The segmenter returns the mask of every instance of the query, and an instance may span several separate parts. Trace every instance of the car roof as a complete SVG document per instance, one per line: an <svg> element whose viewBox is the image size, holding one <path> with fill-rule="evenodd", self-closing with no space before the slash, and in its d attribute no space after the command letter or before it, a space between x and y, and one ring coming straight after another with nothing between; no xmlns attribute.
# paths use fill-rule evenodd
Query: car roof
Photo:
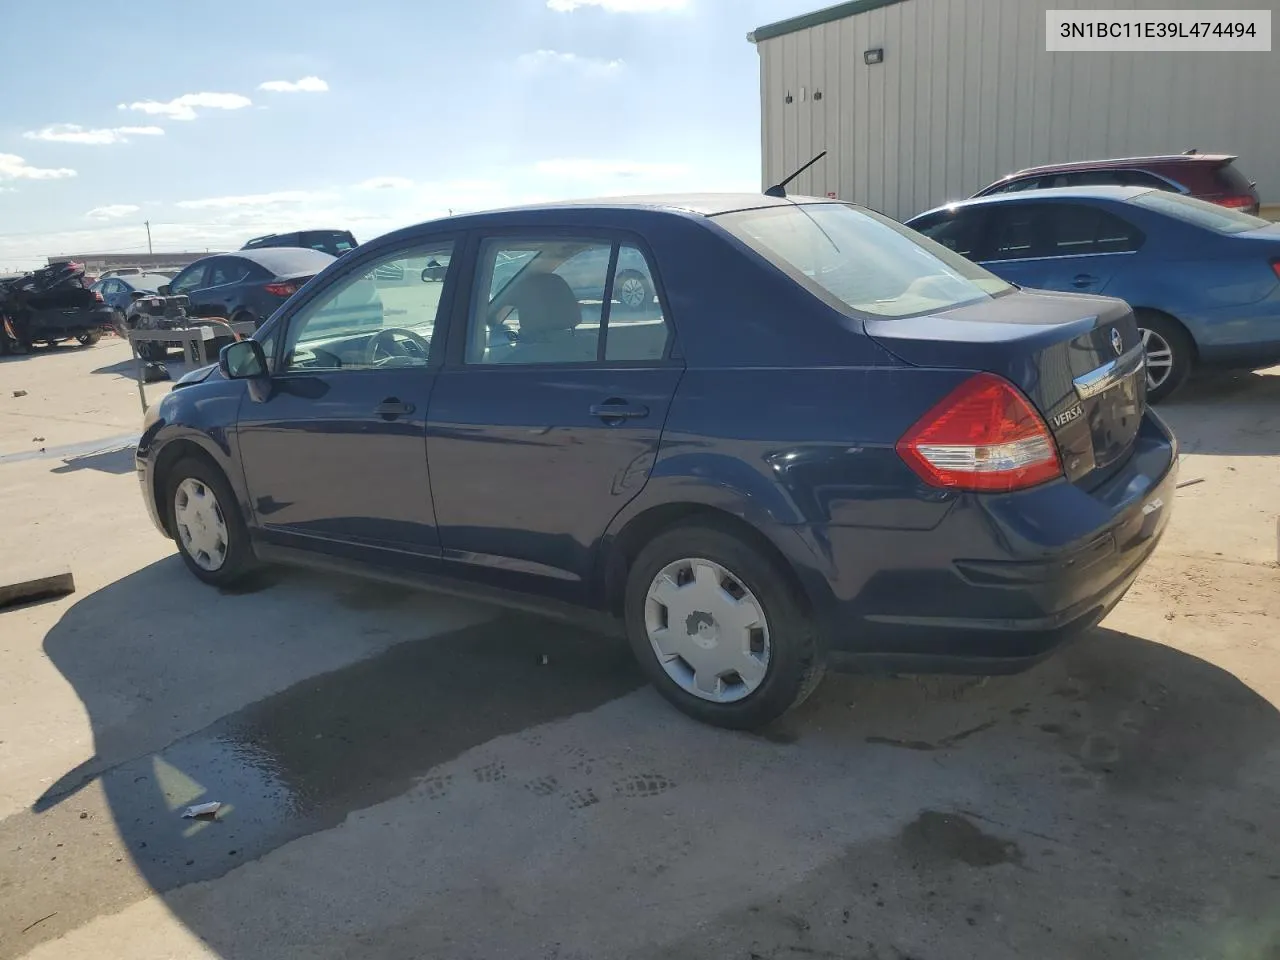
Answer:
<svg viewBox="0 0 1280 960"><path fill-rule="evenodd" d="M1152 192L1152 188L1128 186L1080 186L1076 187L1061 187L1031 190L971 198L940 205L909 218L908 223L939 212L977 206L991 206L1009 203L1049 201L1056 200L1101 200L1117 202L1124 202L1140 195Z"/></svg>
<svg viewBox="0 0 1280 960"><path fill-rule="evenodd" d="M1103 168L1130 167L1160 164L1192 162L1207 162L1218 164L1234 161L1237 157L1226 154L1197 154L1156 155L1143 157L1116 158L1084 161L1074 161L1028 167L1007 175L996 182L1038 174L1082 171Z"/></svg>
<svg viewBox="0 0 1280 960"><path fill-rule="evenodd" d="M481 229L505 225L536 226L543 220L554 220L557 214L573 214L570 220L573 225L584 225L591 213L628 215L632 217L654 214L701 219L743 210L814 204L842 204L838 200L797 195L778 199L758 193L686 193L577 199L507 207L457 215L412 225L379 238L379 242L412 236L427 228L454 227L458 229Z"/></svg>
<svg viewBox="0 0 1280 960"><path fill-rule="evenodd" d="M208 260L217 257L228 257L249 260L278 276L301 273L309 270L318 272L337 258L321 251L297 247L267 247L262 249L243 250L212 255L204 260Z"/></svg>

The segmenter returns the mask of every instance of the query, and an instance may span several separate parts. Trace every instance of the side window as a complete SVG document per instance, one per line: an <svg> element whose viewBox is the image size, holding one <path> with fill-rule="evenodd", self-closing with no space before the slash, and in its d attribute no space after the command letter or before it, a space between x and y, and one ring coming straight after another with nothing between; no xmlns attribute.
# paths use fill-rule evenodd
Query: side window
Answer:
<svg viewBox="0 0 1280 960"><path fill-rule="evenodd" d="M984 218L980 211L959 211L953 215L943 217L925 225L918 231L924 235L962 256L972 259L981 259L978 250L981 239L981 230Z"/></svg>
<svg viewBox="0 0 1280 960"><path fill-rule="evenodd" d="M1167 180L1153 174L1142 171L1125 171L1123 185L1170 191L1177 191L1176 187Z"/></svg>
<svg viewBox="0 0 1280 960"><path fill-rule="evenodd" d="M1092 206L1062 203L1054 205L1047 219L1047 225L1053 239L1052 256L1071 256L1134 251L1140 246L1141 233L1121 219Z"/></svg>
<svg viewBox="0 0 1280 960"><path fill-rule="evenodd" d="M203 286L203 279L207 271L207 262L192 265L182 272L170 283L170 295L180 295L188 293Z"/></svg>
<svg viewBox="0 0 1280 960"><path fill-rule="evenodd" d="M210 267L210 277L207 285L213 287L236 283L246 279L250 273L250 267L247 261L230 258L220 258L213 261Z"/></svg>
<svg viewBox="0 0 1280 960"><path fill-rule="evenodd" d="M523 240L490 239L482 245L478 267L478 291L488 291L488 296L475 296L468 327L466 362L472 364L513 364L595 362L597 357L612 244L598 240L564 238Z"/></svg>
<svg viewBox="0 0 1280 960"><path fill-rule="evenodd" d="M453 241L431 243L376 260L360 275L344 275L292 317L285 338L281 368L283 372L310 372L344 370L363 370L426 365L453 252Z"/></svg>
<svg viewBox="0 0 1280 960"><path fill-rule="evenodd" d="M649 262L640 249L628 244L620 244L618 250L618 256L605 332L605 361L630 362L662 359L665 354L669 335L669 325L664 316Z"/></svg>
<svg viewBox="0 0 1280 960"><path fill-rule="evenodd" d="M984 257L988 261L1004 261L1033 258L1048 255L1046 240L1043 228L1042 205L1017 203L997 205L991 212L993 223L991 252Z"/></svg>

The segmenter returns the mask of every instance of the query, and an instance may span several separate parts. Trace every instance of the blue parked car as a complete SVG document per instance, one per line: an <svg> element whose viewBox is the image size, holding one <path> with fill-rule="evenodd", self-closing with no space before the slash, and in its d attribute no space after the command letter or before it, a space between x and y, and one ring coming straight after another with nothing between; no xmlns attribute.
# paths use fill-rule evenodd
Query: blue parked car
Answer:
<svg viewBox="0 0 1280 960"><path fill-rule="evenodd" d="M197 578L228 585L261 561L303 563L490 598L621 627L650 679L679 709L710 723L749 729L768 723L811 693L828 664L923 672L1004 672L1023 668L1096 623L1119 601L1160 539L1171 511L1177 462L1174 437L1145 403L1144 354L1133 314L1121 300L1025 292L888 218L848 204L803 198L716 195L547 206L450 218L399 231L357 248L307 284L251 338L225 347L218 365L188 375L148 414L136 457L144 503ZM618 323L617 263L639 268L656 299ZM598 266L589 283L579 276L584 257Z"/></svg>
<svg viewBox="0 0 1280 960"><path fill-rule="evenodd" d="M1257 370L1280 362L1280 227L1252 215L1174 193L1143 188L1084 187L1043 190L971 200L924 213L908 221L908 225L1023 288L1099 293L1123 299L1134 308L1146 347L1148 399L1157 403L1177 389L1197 366Z"/></svg>

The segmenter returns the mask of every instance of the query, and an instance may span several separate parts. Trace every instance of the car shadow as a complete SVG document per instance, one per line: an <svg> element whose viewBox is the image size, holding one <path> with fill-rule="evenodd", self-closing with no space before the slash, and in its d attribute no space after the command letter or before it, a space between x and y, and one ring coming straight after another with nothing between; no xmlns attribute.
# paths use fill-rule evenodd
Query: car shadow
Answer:
<svg viewBox="0 0 1280 960"><path fill-rule="evenodd" d="M1190 382L1156 408L1163 419L1172 427L1184 453L1236 456L1269 456L1280 454L1280 375L1263 373L1205 375Z"/></svg>
<svg viewBox="0 0 1280 960"><path fill-rule="evenodd" d="M90 373L122 376L131 378L136 377L137 361L131 357L130 358L94 369Z"/></svg>
<svg viewBox="0 0 1280 960"><path fill-rule="evenodd" d="M65 458L61 466L53 468L50 472L54 474L64 474L86 469L90 469L111 474L122 475L132 473L135 469L135 458L136 444L131 442L118 448Z"/></svg>
<svg viewBox="0 0 1280 960"><path fill-rule="evenodd" d="M430 770L489 740L615 703L643 682L624 645L549 621L507 614L426 634L450 602L428 593L301 572L269 570L232 593L209 590L169 557L76 601L45 637L44 652L79 696L92 726L96 752L43 792L27 812L0 822L0 849L23 848L22 864L42 862L40 882L14 882L19 865L0 866L0 886L16 892L0 910L0 930L15 930L54 911L21 941L24 949L155 892L207 949L229 960L266 960L281 948L269 923L238 915L231 923L217 904L178 891L192 882L214 879L297 838L343 824L353 812L413 791L434 791ZM1041 843L1042 822L1125 825L1125 870L1161 881L1125 905L1163 917L1161 895L1211 882L1245 895L1269 867L1240 853L1245 845L1264 850L1275 828L1249 819L1275 798L1276 785L1256 775L1257 762L1280 738L1280 717L1270 703L1228 672L1169 646L1102 628L1027 674L987 680L837 676L804 706L761 736L714 730L687 723L651 693L625 700L629 723L594 725L598 753L625 757L656 729L674 758L696 742L762 778L777 777L782 762L811 788L845 776L861 807L909 821L916 813L902 786L925 777L951 799L944 816L1009 838L999 850ZM306 870L289 875L256 870L238 872L234 895L245 902L282 902L298 919L324 915L332 890ZM110 854L131 859L136 880L84 884L85 821L109 820L120 840ZM820 893L784 885L777 891L814 930L834 888L849 898L869 880L854 864ZM1043 891L1015 872L993 880L1005 914L1042 909ZM349 877L379 875L381 853L348 843L344 861L326 868ZM1204 860L1169 861L1165 834L1192 830ZM222 802L212 819L183 819L188 804ZM739 784L708 782L700 787L731 805ZM546 881L590 894L591 879L555 875ZM1079 849L1084 871L1106 851ZM1234 815L1211 813L1218 794ZM712 948L672 956L729 955ZM526 734L525 750L536 752L540 738ZM485 829L465 819L456 831ZM771 833L767 819L750 829Z"/></svg>

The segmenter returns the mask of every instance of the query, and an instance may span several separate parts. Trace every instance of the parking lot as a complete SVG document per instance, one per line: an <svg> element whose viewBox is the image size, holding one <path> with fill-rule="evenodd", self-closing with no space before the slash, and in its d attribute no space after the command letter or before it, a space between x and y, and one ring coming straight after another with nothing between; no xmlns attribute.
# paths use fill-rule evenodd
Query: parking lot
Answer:
<svg viewBox="0 0 1280 960"><path fill-rule="evenodd" d="M72 568L76 593L0 613L0 958L334 957L759 958L1267 958L1280 956L1280 543L1280 370L1195 383L1161 409L1182 443L1184 481L1169 532L1127 599L1093 634L1027 674L986 680L836 676L767 735L736 734L688 721L645 685L621 644L554 623L424 593L301 572L269 571L236 592L216 592L193 579L144 515L129 444L141 416L125 345L111 337L88 349L62 347L0 362L0 498L7 555ZM186 806L210 800L224 804L216 823L181 818Z"/></svg>

